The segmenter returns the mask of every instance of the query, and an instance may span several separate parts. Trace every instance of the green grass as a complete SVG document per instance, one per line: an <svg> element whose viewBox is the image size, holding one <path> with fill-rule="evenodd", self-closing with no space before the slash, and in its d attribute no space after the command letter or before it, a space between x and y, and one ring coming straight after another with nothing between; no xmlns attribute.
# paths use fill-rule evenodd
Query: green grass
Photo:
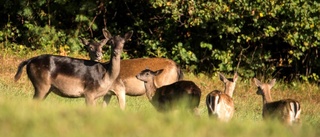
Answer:
<svg viewBox="0 0 320 137"><path fill-rule="evenodd" d="M320 135L320 119L319 115L320 109L320 93L319 88L315 85L304 83L297 84L296 86L291 86L278 82L271 92L274 100L285 98L294 98L300 101L302 105L302 124L299 126L287 127L276 121L263 121L261 114L262 101L261 97L255 94L256 88L252 82L238 81L234 95L236 110L234 117L230 123L222 123L213 119L208 118L207 111L204 100L207 93L214 89L223 89L223 85L217 77L210 77L203 75L199 75L185 74L185 79L193 80L199 85L203 92L200 107L200 116L197 117L187 113L176 111L164 114L156 112L145 96L137 97L126 97L126 111L120 111L116 97L112 98L110 105L106 108L101 108L102 99L100 99L97 107L87 107L84 102L84 98L74 99L63 98L52 93L48 97L45 101L39 102L32 100L33 92L33 88L24 71L22 77L18 82L14 82L13 78L19 63L23 60L32 56L32 53L26 57L20 57L9 54L5 56L0 54L0 60L2 64L0 71L0 134L5 137L22 136L28 137L43 136L45 137L64 136L84 137L89 136L151 136L155 137L174 136L185 136L189 137L199 136L203 137L208 136L218 136L225 137L229 136L264 137L300 137L315 137Z"/></svg>

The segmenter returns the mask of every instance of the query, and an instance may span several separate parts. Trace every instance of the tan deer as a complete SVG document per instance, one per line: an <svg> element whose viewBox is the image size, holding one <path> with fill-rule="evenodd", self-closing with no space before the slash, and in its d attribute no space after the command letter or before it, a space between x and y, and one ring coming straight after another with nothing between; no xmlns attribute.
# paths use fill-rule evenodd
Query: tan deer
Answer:
<svg viewBox="0 0 320 137"><path fill-rule="evenodd" d="M277 119L284 123L288 125L292 125L294 123L299 123L301 110L300 104L298 101L291 99L285 99L277 101L272 101L272 98L270 92L271 92L271 88L275 85L276 79L271 80L269 83L261 83L258 79L254 78L254 81L257 87L258 87L257 94L262 96L263 102L263 107L262 114L264 119L273 118Z"/></svg>
<svg viewBox="0 0 320 137"><path fill-rule="evenodd" d="M234 107L233 99L232 98L233 94L236 84L238 77L237 73L235 73L233 79L229 79L225 78L225 76L220 73L219 74L220 80L224 83L225 87L224 93L218 90L215 90L209 93L206 98L206 103L208 110L209 117L210 116L214 116L220 120L223 121L228 122L233 116L235 110Z"/></svg>
<svg viewBox="0 0 320 137"><path fill-rule="evenodd" d="M103 30L103 33L106 39L102 43L104 44L110 41L112 51L109 63L101 63L89 60L78 59L64 56L50 55L47 54L34 57L20 63L18 70L15 76L16 82L21 76L22 70L24 66L27 66L27 72L28 76L34 87L35 92L33 98L41 100L45 99L50 92L53 92L63 97L73 98L84 97L87 105L95 105L96 99L106 94L114 81L118 77L120 70L120 58L124 45L127 40L131 38L133 32L131 31L125 34L124 37L118 36L112 36L107 30Z"/></svg>
<svg viewBox="0 0 320 137"><path fill-rule="evenodd" d="M104 97L104 106L108 105L112 97L114 94L117 98L121 109L125 109L125 99L126 95L133 96L140 96L145 94L146 92L144 85L144 83L136 78L136 74L140 73L143 70L147 67L150 69L155 70L163 69L162 73L154 77L154 81L157 87L171 84L179 80L183 79L183 73L179 66L172 60L164 58L138 58L134 59L121 60L120 65L120 73L119 75L110 88L110 92L107 93ZM102 58L102 49L103 45L99 44L89 44L87 40L82 39L82 42L87 50L91 59L98 61Z"/></svg>
<svg viewBox="0 0 320 137"><path fill-rule="evenodd" d="M162 73L164 69L156 70L158 71L153 71L149 69L146 69L140 72L136 77L140 80L144 82L144 85L146 89L146 94L149 100L156 109L161 112L171 110L176 108L177 107L184 107L187 109L195 112L195 114L198 114L198 110L197 110L200 102L201 92L200 88L193 82L191 81L186 81L184 80L178 81L172 84L159 87L156 87L155 83L154 82L154 77Z"/></svg>

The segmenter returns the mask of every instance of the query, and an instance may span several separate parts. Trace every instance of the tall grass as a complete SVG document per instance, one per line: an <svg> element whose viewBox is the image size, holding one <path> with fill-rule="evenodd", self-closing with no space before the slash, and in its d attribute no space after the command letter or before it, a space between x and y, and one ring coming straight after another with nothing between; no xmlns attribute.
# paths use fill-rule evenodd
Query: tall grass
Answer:
<svg viewBox="0 0 320 137"><path fill-rule="evenodd" d="M33 88L24 71L22 77L18 82L14 82L13 78L19 63L30 56L26 57L19 57L12 55L8 55L4 56L0 54L0 60L3 64L0 68L0 132L1 136L11 137L16 136L42 136L46 137L63 136L74 136L78 137L87 136L152 136L156 137L171 136L239 136L280 137L319 136L320 118L318 115L320 111L320 95L319 86L305 83L299 83L295 86L288 85L278 81L276 85L272 90L272 95L274 100L286 98L294 98L300 101L302 105L302 124L299 126L287 127L276 121L262 121L262 97L255 94L256 88L252 81L238 80L234 96L236 111L233 120L228 123L224 123L208 118L207 111L204 100L207 93L214 89L223 90L223 84L219 80L217 76L212 76L185 74L185 79L192 80L199 85L203 92L200 107L200 116L198 117L188 113L177 111L163 114L156 111L147 100L146 96L136 97L131 97L127 96L126 108L125 112L120 110L115 97L112 98L110 105L106 108L101 108L102 99L99 100L97 107L87 107L83 98L73 99L63 98L52 93L47 98L44 102L32 101L33 92Z"/></svg>

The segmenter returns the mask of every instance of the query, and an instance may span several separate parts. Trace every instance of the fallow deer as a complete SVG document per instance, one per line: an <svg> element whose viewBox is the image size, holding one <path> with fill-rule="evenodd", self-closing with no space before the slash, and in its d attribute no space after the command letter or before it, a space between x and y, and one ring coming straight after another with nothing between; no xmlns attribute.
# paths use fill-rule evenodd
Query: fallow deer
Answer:
<svg viewBox="0 0 320 137"><path fill-rule="evenodd" d="M158 71L153 71L149 69L146 69L140 72L136 77L140 80L143 81L146 89L146 95L149 100L156 109L161 112L170 110L176 107L181 106L193 111L197 114L198 113L197 111L200 101L201 94L201 90L194 82L190 81L181 80L171 84L159 87L156 87L154 80L154 77L158 75L163 72L163 69L157 70Z"/></svg>
<svg viewBox="0 0 320 137"><path fill-rule="evenodd" d="M105 95L114 81L118 77L120 70L120 58L124 45L127 40L131 38L133 32L131 31L127 33L122 37L118 35L113 37L111 35L107 30L103 30L103 33L106 39L104 39L102 43L104 44L110 41L111 43L111 57L109 63L101 63L93 61L74 58L62 56L52 55L47 54L34 57L22 62L19 66L17 72L15 76L15 82L21 77L22 70L25 65L27 66L27 72L28 76L32 83L35 91L33 99L44 100L51 91L63 97L73 98L84 97L87 105L95 105L96 99L100 97Z"/></svg>
<svg viewBox="0 0 320 137"><path fill-rule="evenodd" d="M238 77L237 73L234 74L233 79L229 79L225 78L225 76L220 73L219 74L220 80L224 83L225 87L224 93L218 90L215 90L209 93L206 98L206 103L208 110L209 117L214 116L220 120L226 122L230 121L230 120L233 116L235 110L234 107L233 99L232 98L233 94L236 84Z"/></svg>
<svg viewBox="0 0 320 137"><path fill-rule="evenodd" d="M145 67L143 66L147 66L151 69L157 70L163 68L162 73L154 77L154 82L156 86L161 86L171 84L183 78L183 74L179 66L173 61L169 59L163 58L140 58L136 59L121 60L121 65L120 74L112 85L109 92L104 96L104 106L107 106L112 96L112 95L116 95L121 109L125 109L125 95L134 96L140 96L145 94L146 90L143 82L136 78L136 74L140 73Z"/></svg>
<svg viewBox="0 0 320 137"><path fill-rule="evenodd" d="M300 104L298 101L291 99L285 99L277 101L272 101L272 98L270 92L271 92L271 88L275 85L276 79L271 80L269 83L263 83L258 80L259 79L254 78L254 81L257 87L258 87L257 94L262 96L263 103L263 107L262 114L264 119L267 119L272 118L277 119L284 123L288 125L293 125L293 123L299 123L300 121L300 117L301 109Z"/></svg>
<svg viewBox="0 0 320 137"><path fill-rule="evenodd" d="M171 84L179 80L183 79L183 73L179 66L172 60L164 58L138 58L134 59L121 60L120 65L120 73L119 75L110 88L110 92L107 93L104 97L104 106L108 105L111 99L112 95L116 95L121 109L125 109L125 99L126 95L131 96L140 96L146 94L144 83L136 78L136 74L140 73L146 66L150 69L155 70L164 69L161 74L155 76L154 81L157 87ZM102 46L104 45L98 44L84 44L89 53L91 60L101 59L102 51Z"/></svg>
<svg viewBox="0 0 320 137"><path fill-rule="evenodd" d="M102 49L102 47L107 43L103 43L103 41L99 42L91 41L93 40L88 40L84 38L80 38L81 41L84 46L84 47L89 54L90 60L97 61L97 62L101 60L103 56Z"/></svg>

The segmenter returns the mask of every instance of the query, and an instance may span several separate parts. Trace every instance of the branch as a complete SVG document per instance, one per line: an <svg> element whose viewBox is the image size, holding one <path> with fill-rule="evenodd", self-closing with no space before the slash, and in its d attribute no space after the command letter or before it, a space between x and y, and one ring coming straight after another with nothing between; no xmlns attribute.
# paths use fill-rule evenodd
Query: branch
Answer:
<svg viewBox="0 0 320 137"><path fill-rule="evenodd" d="M96 15L90 23L90 25L89 25L87 30L90 30L91 36L92 38L93 36L92 28L91 28L93 24L97 17L101 14L104 9L103 6L104 8L104 2L102 1L100 1L100 3L98 7L96 8L99 9L97 14Z"/></svg>

